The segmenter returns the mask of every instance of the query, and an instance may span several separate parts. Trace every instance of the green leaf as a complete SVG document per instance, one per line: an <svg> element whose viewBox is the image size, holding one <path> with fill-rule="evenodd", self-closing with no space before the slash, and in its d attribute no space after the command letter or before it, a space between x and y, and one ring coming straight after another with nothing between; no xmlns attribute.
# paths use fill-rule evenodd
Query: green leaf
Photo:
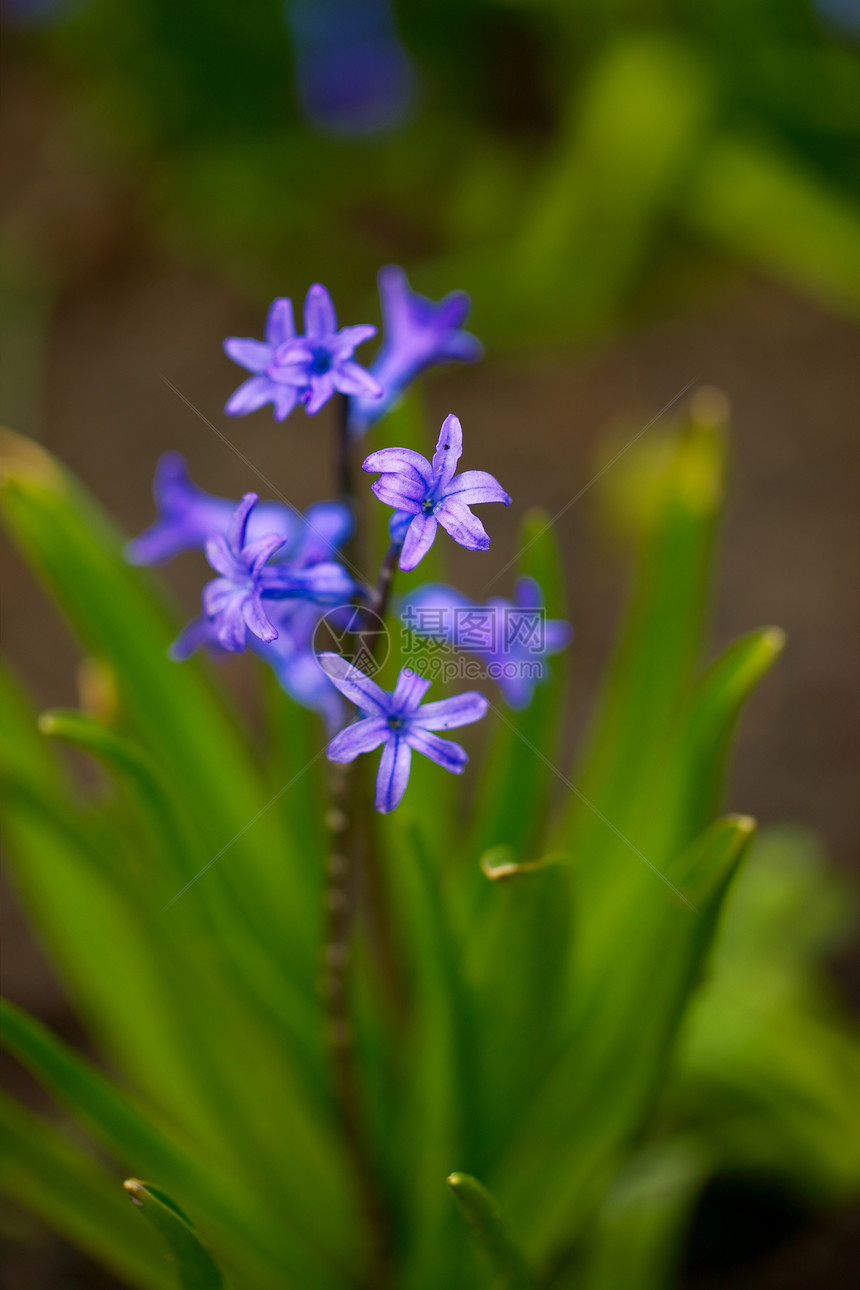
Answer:
<svg viewBox="0 0 860 1290"><path fill-rule="evenodd" d="M461 1214L477 1242L488 1258L495 1274L494 1286L499 1290L526 1290L533 1284L522 1255L511 1235L492 1196L476 1178L464 1173L452 1173L447 1180L449 1189Z"/></svg>
<svg viewBox="0 0 860 1290"><path fill-rule="evenodd" d="M697 1141L669 1139L635 1154L610 1188L599 1209L575 1283L576 1290L611 1290L635 1286L637 1290L662 1290L675 1283L684 1229L709 1167L709 1154Z"/></svg>
<svg viewBox="0 0 860 1290"><path fill-rule="evenodd" d="M481 1129L482 1158L503 1153L560 1042L559 1023L564 1014L561 999L573 919L573 868L567 856L553 855L520 864L513 861L511 848L498 848L482 857L481 868L488 886L480 917L469 927L462 953L475 1015L481 1019L475 1034L480 1094L474 1111Z"/></svg>
<svg viewBox="0 0 860 1290"><path fill-rule="evenodd" d="M222 1275L214 1260L200 1240L191 1222L170 1197L152 1184L129 1178L123 1185L131 1200L143 1213L165 1242L169 1262L174 1265L182 1290L222 1290L224 1283Z"/></svg>
<svg viewBox="0 0 860 1290"><path fill-rule="evenodd" d="M0 1093L0 1189L49 1226L114 1272L124 1284L146 1290L174 1290L175 1281L150 1235L134 1221L111 1175L39 1118Z"/></svg>
<svg viewBox="0 0 860 1290"><path fill-rule="evenodd" d="M291 873L300 862L270 809L272 799L232 719L205 678L202 663L173 664L166 653L177 629L146 573L125 563L118 533L91 501L41 447L4 431L0 446L3 473L2 512L12 535L66 615L89 654L108 663L117 681L120 715L182 793L198 825L209 858L219 857L217 873L207 872L205 880L224 883L237 910L268 945L275 961L313 990L316 951L293 897Z"/></svg>
<svg viewBox="0 0 860 1290"><path fill-rule="evenodd" d="M573 1028L566 1049L535 1096L522 1123L515 1146L504 1163L495 1188L507 1210L522 1216L521 1225L532 1254L545 1259L571 1239L618 1166L623 1146L654 1103L685 1005L699 977L728 885L752 836L754 825L748 817L730 817L718 822L667 867L666 876L690 903L685 904L667 892L657 901L641 870L634 870L647 894L638 902L639 920L624 924L624 939L608 944L599 972L595 964L578 986Z"/></svg>

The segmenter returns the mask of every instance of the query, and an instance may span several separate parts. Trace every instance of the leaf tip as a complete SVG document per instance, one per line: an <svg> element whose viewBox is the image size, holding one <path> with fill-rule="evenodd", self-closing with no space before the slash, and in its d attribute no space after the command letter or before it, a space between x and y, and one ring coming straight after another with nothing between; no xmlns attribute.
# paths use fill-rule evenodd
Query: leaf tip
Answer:
<svg viewBox="0 0 860 1290"><path fill-rule="evenodd" d="M762 633L762 641L771 653L774 658L781 654L785 648L787 643L787 636L785 632L782 628L775 626L771 626L764 629Z"/></svg>
<svg viewBox="0 0 860 1290"><path fill-rule="evenodd" d="M144 1183L134 1177L123 1182L123 1187L133 1203L139 1207L143 1207L143 1201L142 1197L145 1191Z"/></svg>

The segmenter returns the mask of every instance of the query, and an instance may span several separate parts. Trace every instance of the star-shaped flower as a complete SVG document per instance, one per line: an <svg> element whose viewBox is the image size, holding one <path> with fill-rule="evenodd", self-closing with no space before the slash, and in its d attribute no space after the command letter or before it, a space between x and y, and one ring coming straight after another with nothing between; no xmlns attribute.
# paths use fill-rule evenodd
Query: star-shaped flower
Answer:
<svg viewBox="0 0 860 1290"><path fill-rule="evenodd" d="M246 631L267 643L277 639L278 630L265 611L264 600L297 597L320 603L337 604L348 599L356 590L354 581L340 564L329 561L301 567L268 564L271 557L285 542L279 534L269 534L248 543L247 536L249 517L258 500L256 493L248 493L243 497L231 521L227 535L215 533L206 541L205 549L208 562L221 576L208 584L203 590L203 610L220 647L232 652L242 652L246 647Z"/></svg>
<svg viewBox="0 0 860 1290"><path fill-rule="evenodd" d="M489 705L483 695L475 691L422 705L422 699L431 683L406 667L402 670L394 691L389 694L340 655L325 652L320 657L321 665L333 683L365 715L337 735L328 745L327 757L334 762L348 762L383 745L376 784L375 807L381 813L389 813L399 804L407 787L413 748L453 773L462 773L468 759L465 750L457 744L441 738L433 732L471 724L484 716Z"/></svg>
<svg viewBox="0 0 860 1290"><path fill-rule="evenodd" d="M384 327L384 342L369 369L384 390L383 398L374 399L356 396L350 399L349 430L357 438L389 411L400 397L407 385L429 366L451 360L474 362L482 356L483 349L479 341L461 328L470 307L469 295L461 291L452 293L437 303L411 290L405 273L399 266L389 265L379 271L378 284Z"/></svg>
<svg viewBox="0 0 860 1290"><path fill-rule="evenodd" d="M518 710L530 706L535 686L546 679L548 672L545 658L566 648L573 635L573 628L565 620L545 618L543 594L539 585L532 577L522 576L515 583L513 602L498 597L480 606L451 587L439 584L426 584L411 594L401 607L401 620L409 630L484 659L487 676L497 683L508 706Z"/></svg>
<svg viewBox="0 0 860 1290"><path fill-rule="evenodd" d="M490 540L481 522L471 512L470 505L497 502L508 505L512 500L494 477L485 471L472 470L454 474L462 451L462 429L458 417L450 414L443 423L432 462L414 450L393 447L372 452L363 463L362 469L369 473L382 472L380 478L370 487L379 500L398 509L391 525L393 540L403 540L398 566L405 571L415 569L432 544L439 524L461 545L471 550L487 550Z"/></svg>
<svg viewBox="0 0 860 1290"><path fill-rule="evenodd" d="M276 351L273 362L266 369L268 378L296 394L294 399L304 401L308 415L314 415L336 392L379 399L384 392L380 383L352 358L355 348L376 334L376 328L371 325L359 325L338 329L334 305L326 288L316 283L308 290L304 310L305 336L286 340Z"/></svg>
<svg viewBox="0 0 860 1290"><path fill-rule="evenodd" d="M269 369L275 362L275 354L279 347L295 337L295 331L292 304L289 298L279 298L274 301L269 311L265 332L265 342L247 338L230 337L224 341L224 349L231 359L254 374L235 391L225 406L225 412L232 416L247 415L271 401L274 405L275 420L283 421L301 399L301 391L290 385L275 382L269 374Z"/></svg>

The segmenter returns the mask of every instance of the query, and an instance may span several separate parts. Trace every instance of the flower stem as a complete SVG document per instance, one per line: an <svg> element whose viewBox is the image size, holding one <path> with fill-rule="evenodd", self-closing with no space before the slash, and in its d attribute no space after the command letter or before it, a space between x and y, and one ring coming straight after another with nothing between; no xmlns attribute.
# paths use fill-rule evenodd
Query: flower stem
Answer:
<svg viewBox="0 0 860 1290"><path fill-rule="evenodd" d="M347 396L338 394L337 399L337 450L336 454L337 488L342 501L353 507L355 498L355 492L352 465L352 444L349 432L349 400Z"/></svg>
<svg viewBox="0 0 860 1290"><path fill-rule="evenodd" d="M367 1287L384 1287L389 1283L392 1243L389 1215L378 1183L361 1107L353 1028L350 1018L349 991L352 932L355 919L362 841L358 827L359 813L354 810L354 800L359 788L350 766L331 764L331 805L327 819L331 837L325 896L326 931L324 949L323 984L335 1108L369 1237L370 1246Z"/></svg>
<svg viewBox="0 0 860 1290"><path fill-rule="evenodd" d="M401 542L392 542L388 549L381 565L371 605L373 624L369 648L373 656L377 658L381 639L386 629L385 623L402 544Z"/></svg>

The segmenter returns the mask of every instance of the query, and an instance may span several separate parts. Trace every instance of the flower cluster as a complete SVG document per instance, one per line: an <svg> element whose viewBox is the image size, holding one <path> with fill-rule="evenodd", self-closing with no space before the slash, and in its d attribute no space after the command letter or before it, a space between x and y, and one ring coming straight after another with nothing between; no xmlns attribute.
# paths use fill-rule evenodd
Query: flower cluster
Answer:
<svg viewBox="0 0 860 1290"><path fill-rule="evenodd" d="M402 269L389 265L379 273L379 293L384 325L384 340L369 372L352 359L354 350L377 333L372 324L337 329L336 311L328 291L317 283L308 290L304 311L305 336L296 335L292 303L288 298L276 299L270 308L263 341L232 337L223 343L229 357L253 374L233 393L224 410L231 416L246 415L272 402L276 419L282 421L300 404L310 416L316 414L336 391L349 397L348 419L351 436L358 437L391 409L406 388L425 368L451 360L476 361L483 351L478 340L460 329L471 304L464 292L453 293L437 304L412 291Z"/></svg>
<svg viewBox="0 0 860 1290"><path fill-rule="evenodd" d="M217 654L253 651L272 668L285 690L300 703L323 714L329 730L328 758L344 763L382 746L375 805L384 814L398 806L407 786L413 749L454 773L461 773L468 759L463 748L435 733L477 722L488 711L488 700L476 691L423 704L429 681L405 667L390 694L341 654L315 652L314 640L323 613L339 633L358 641L385 612L393 569L415 570L432 545L440 524L462 548L486 552L491 539L470 507L492 502L509 505L512 500L493 475L481 470L456 471L463 449L462 426L454 414L444 420L432 460L413 450L397 446L379 448L364 459L363 471L379 475L371 488L378 500L395 509L390 522L391 545L374 597L347 568L341 552L353 529L349 503L321 501L302 515L286 503L262 502L250 491L238 502L206 493L191 482L183 458L170 453L159 461L154 488L158 516L152 526L127 546L127 559L140 565L161 562L184 550L203 550L215 575L202 592L202 612L182 632L170 652L179 661L203 647ZM369 372L355 361L353 351L376 333L371 324L338 328L334 305L324 286L311 286L304 305L304 334L297 336L290 299L276 299L269 312L264 340L231 338L224 342L228 356L252 373L225 406L229 415L243 415L272 402L277 421L301 404L313 416L335 393L343 397L349 435L359 437L394 405L409 383L428 366L451 359L474 360L481 352L479 343L461 329L470 303L462 292L435 303L413 293L402 270L389 266L378 277L386 335ZM537 674L533 667L523 683L505 679L501 691L512 707L524 707L545 671L543 657L564 647L571 633L566 623L545 623ZM414 591L403 612L451 607L494 615L512 607L499 599L477 607L450 588L432 585ZM520 579L515 595L520 610L543 608L542 592L531 579ZM536 654L533 641L505 641L504 655ZM360 711L360 719L346 725L345 699ZM453 628L446 639L461 649L471 645Z"/></svg>

